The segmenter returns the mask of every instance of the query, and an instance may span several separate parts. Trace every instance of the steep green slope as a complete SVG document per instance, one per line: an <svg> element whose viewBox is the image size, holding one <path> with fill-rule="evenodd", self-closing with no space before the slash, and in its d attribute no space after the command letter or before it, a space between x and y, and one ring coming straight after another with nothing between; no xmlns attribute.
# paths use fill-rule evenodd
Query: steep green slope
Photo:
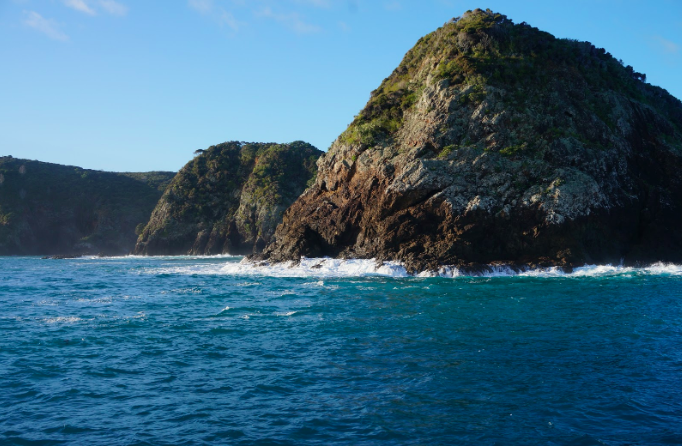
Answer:
<svg viewBox="0 0 682 446"><path fill-rule="evenodd" d="M478 10L470 11L423 38L408 52L399 67L372 93L368 103L320 161L316 182L287 212L271 246L265 250L264 257L277 261L322 255L403 260L411 269L437 269L444 265L471 265L496 262L571 266L591 262L682 261L682 121L682 103L662 89L645 83L646 76L623 64L604 50L585 42L556 38L525 23L515 24L504 15Z"/></svg>
<svg viewBox="0 0 682 446"><path fill-rule="evenodd" d="M289 144L228 142L203 150L177 174L159 202L138 241L135 252L141 254L219 254L223 253L240 254L259 252L270 239L284 211L304 190L316 171L316 162L322 152L310 145L300 141Z"/></svg>
<svg viewBox="0 0 682 446"><path fill-rule="evenodd" d="M0 157L0 255L85 254L128 254L134 247L136 238L135 227L147 221L151 212L174 173L170 172L118 173L95 171L81 168L6 157Z"/></svg>
<svg viewBox="0 0 682 446"><path fill-rule="evenodd" d="M660 139L672 141L681 133L682 109L679 101L660 88L645 83L646 75L635 71L601 48L596 48L592 44L571 39L558 39L523 22L516 25L503 14L477 10L468 12L421 39L406 55L399 67L373 92L367 105L340 138L341 142L369 147L389 141L403 125L406 113L415 110L418 100L425 99L423 93L428 87L438 85L442 90L459 86L457 101L451 108L474 110L488 99L501 99L499 106L510 119L505 134L493 141L480 141L479 135L461 131L453 135L451 126L441 128L442 132L433 135L460 144L481 142L487 149L511 155L516 145L526 143L524 153L537 155L553 141L563 136L591 141L599 138L595 133L605 126L612 131L616 126L614 96L623 97L654 108L666 118L668 127L661 129ZM597 121L587 129L570 126L575 107L582 115L591 114ZM485 116L501 112L487 107L481 110Z"/></svg>

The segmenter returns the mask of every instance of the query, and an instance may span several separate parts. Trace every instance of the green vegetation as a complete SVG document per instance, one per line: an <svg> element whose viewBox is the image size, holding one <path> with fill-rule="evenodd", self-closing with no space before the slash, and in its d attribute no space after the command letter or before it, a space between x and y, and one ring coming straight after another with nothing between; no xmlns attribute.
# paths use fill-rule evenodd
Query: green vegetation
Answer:
<svg viewBox="0 0 682 446"><path fill-rule="evenodd" d="M315 184L315 183L317 179L317 172L315 172L315 174L308 180L306 184L306 188L308 188Z"/></svg>
<svg viewBox="0 0 682 446"><path fill-rule="evenodd" d="M467 92L458 98L460 107L471 108L479 106L494 89L506 91L504 108L527 116L514 118L514 124L523 126L536 125L527 114L559 116L571 105L586 106L608 130L614 131L616 127L607 95L623 95L655 108L670 120L672 133L680 135L682 124L682 103L662 89L646 84L646 76L623 64L606 51L591 44L570 39L559 39L524 22L517 24L502 14L477 9L468 12L418 41L407 53L399 66L371 95L369 102L339 138L340 143L360 146L364 149L392 144L405 116L419 101L427 84L441 82L444 86ZM504 154L541 153L519 149L520 140L507 142ZM548 141L561 135L542 132ZM563 127L556 123L548 123L550 127Z"/></svg>
<svg viewBox="0 0 682 446"><path fill-rule="evenodd" d="M250 252L258 238L269 239L280 220L283 212L314 180L317 170L316 162L322 152L301 140L288 144L264 143L252 143L232 141L210 147L198 153L175 177L155 209L149 222L140 233L137 251L141 253L221 253L225 251L235 253ZM205 240L199 235L204 230L211 236Z"/></svg>
<svg viewBox="0 0 682 446"><path fill-rule="evenodd" d="M506 147L505 148L500 150L499 153L505 156L511 156L516 154L528 148L528 144L524 142L525 143L510 146Z"/></svg>
<svg viewBox="0 0 682 446"><path fill-rule="evenodd" d="M25 254L56 254L88 252L127 253L134 247L136 225L147 220L151 212L174 173L170 172L120 173L104 172L9 157L0 157L0 245L0 255Z"/></svg>
<svg viewBox="0 0 682 446"><path fill-rule="evenodd" d="M481 103L485 99L486 95L485 89L482 85L474 85L472 90L466 94L462 95L459 99L460 105L465 105L472 104L477 105Z"/></svg>
<svg viewBox="0 0 682 446"><path fill-rule="evenodd" d="M459 148L458 146L454 145L449 145L444 147L438 155L438 158L447 158L450 154L451 153Z"/></svg>

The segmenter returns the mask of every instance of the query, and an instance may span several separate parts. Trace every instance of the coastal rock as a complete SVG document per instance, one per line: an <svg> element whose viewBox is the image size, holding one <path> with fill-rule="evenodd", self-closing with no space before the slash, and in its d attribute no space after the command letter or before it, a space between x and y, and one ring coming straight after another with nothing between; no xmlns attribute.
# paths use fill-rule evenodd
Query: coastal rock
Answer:
<svg viewBox="0 0 682 446"><path fill-rule="evenodd" d="M175 177L156 206L149 221L142 231L135 248L135 254L152 255L171 255L188 254L199 255L222 254L248 254L261 252L270 240L286 209L301 193L316 173L316 162L322 152L307 143L298 141L289 144L228 142L197 151L197 156L184 167Z"/></svg>
<svg viewBox="0 0 682 446"><path fill-rule="evenodd" d="M366 107L319 161L316 182L287 210L274 240L259 258L276 262L311 257L371 258L403 261L410 271L437 270L446 264L463 267L499 263L515 265L570 267L587 263L682 261L682 103L662 89L645 83L645 77L589 43L556 38L525 23L517 24L493 11L474 10L421 39L392 74L373 92Z"/></svg>
<svg viewBox="0 0 682 446"><path fill-rule="evenodd" d="M0 255L55 255L63 258L87 254L126 255L134 248L137 236L135 232L136 226L147 221L156 203L175 173L170 172L122 173L98 171L4 156L0 158Z"/></svg>

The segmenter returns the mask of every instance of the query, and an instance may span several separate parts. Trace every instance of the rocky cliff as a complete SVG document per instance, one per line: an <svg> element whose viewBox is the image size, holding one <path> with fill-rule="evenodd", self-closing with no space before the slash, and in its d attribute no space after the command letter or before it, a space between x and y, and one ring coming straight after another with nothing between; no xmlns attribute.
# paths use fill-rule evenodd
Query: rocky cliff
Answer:
<svg viewBox="0 0 682 446"><path fill-rule="evenodd" d="M0 255L29 255L128 254L134 247L137 236L135 230L136 226L147 221L156 203L175 173L169 172L122 173L104 172L22 159L6 156L0 158Z"/></svg>
<svg viewBox="0 0 682 446"><path fill-rule="evenodd" d="M150 219L140 236L135 250L137 254L154 255L203 254L249 254L261 251L270 240L286 208L299 196L316 172L316 162L322 152L308 144L300 141L289 144L228 142L203 150L176 175L154 210Z"/></svg>
<svg viewBox="0 0 682 446"><path fill-rule="evenodd" d="M471 266L500 262L521 265L558 265L569 267L586 263L621 262L682 261L682 103L662 89L645 83L647 77L587 42L558 39L527 24L515 24L505 16L488 11L470 11L423 38L407 54L398 68L373 92L367 105L318 163L317 181L287 210L274 242L268 246L262 258L278 261L324 256L403 260L410 270L438 270L442 265Z"/></svg>

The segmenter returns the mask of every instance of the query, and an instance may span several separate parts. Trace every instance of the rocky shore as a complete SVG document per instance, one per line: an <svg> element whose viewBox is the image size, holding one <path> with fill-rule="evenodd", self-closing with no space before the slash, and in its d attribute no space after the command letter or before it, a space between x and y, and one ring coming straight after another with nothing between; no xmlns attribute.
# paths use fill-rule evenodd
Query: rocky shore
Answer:
<svg viewBox="0 0 682 446"><path fill-rule="evenodd" d="M646 83L646 76L591 43L557 38L525 23L516 24L504 15L478 9L453 20L418 41L395 70L371 95L367 104L325 154L301 140L290 144L227 142L200 151L177 175L166 172L127 174L101 172L5 157L0 158L0 255L31 254L66 256L86 254L196 255L237 254L268 262L298 261L303 257L352 258L402 262L409 272L436 271L449 266L478 272L498 264L518 269L557 266L567 270L585 264L640 264L682 261L682 103L662 89Z"/></svg>

